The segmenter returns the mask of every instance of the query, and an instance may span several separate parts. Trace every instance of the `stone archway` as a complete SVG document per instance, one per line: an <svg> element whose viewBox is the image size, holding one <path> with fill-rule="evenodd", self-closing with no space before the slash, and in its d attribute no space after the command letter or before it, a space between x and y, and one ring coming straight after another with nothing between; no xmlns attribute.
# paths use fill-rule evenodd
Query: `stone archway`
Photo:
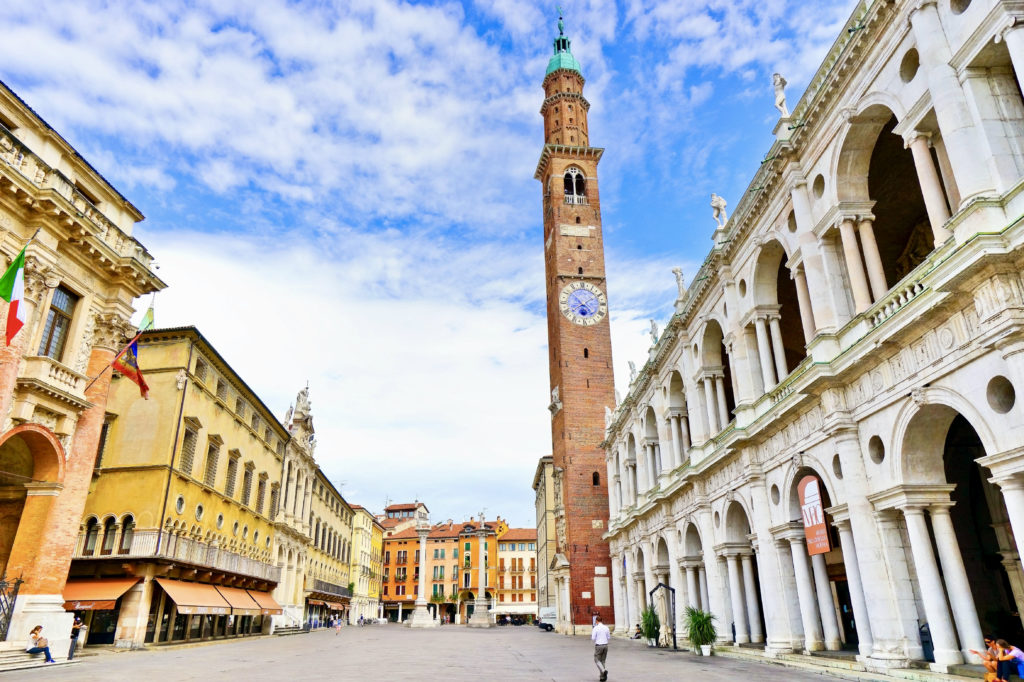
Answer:
<svg viewBox="0 0 1024 682"><path fill-rule="evenodd" d="M709 319L705 326L701 346L701 369L697 380L702 384L707 421L710 427L708 436L714 436L724 429L732 420L732 414L735 409L734 381L729 355L725 347L722 327L716 319Z"/></svg>
<svg viewBox="0 0 1024 682"><path fill-rule="evenodd" d="M1017 605L1024 599L1024 575L1002 493L988 481L989 476L976 461L986 456L985 439L978 430L986 425L971 423L976 415L969 416L949 405L932 402L921 405L910 417L896 446L902 484L892 491L890 506L903 513L925 614L934 646L934 661L941 663L956 663L963 659L971 660L970 649L981 649L982 626L1006 637L1023 637L1024 631ZM923 398L946 398L933 390Z"/></svg>
<svg viewBox="0 0 1024 682"><path fill-rule="evenodd" d="M64 450L54 434L39 424L25 424L12 429L0 437L0 575L7 573L10 577L32 579L40 537L44 537L50 510L56 497L53 493L61 489L64 476Z"/></svg>
<svg viewBox="0 0 1024 682"><path fill-rule="evenodd" d="M757 260L753 280L755 311L752 321L757 347L757 354L765 391L771 390L774 385L784 380L791 370L806 358L806 332L801 313L796 284L787 265L788 256L782 244L777 240L771 240L762 246Z"/></svg>
<svg viewBox="0 0 1024 682"><path fill-rule="evenodd" d="M765 640L758 574L751 537L752 533L748 514L739 501L734 500L726 507L724 520L726 542L716 548L725 561L727 570L732 622L732 638L737 645L749 642L763 644Z"/></svg>

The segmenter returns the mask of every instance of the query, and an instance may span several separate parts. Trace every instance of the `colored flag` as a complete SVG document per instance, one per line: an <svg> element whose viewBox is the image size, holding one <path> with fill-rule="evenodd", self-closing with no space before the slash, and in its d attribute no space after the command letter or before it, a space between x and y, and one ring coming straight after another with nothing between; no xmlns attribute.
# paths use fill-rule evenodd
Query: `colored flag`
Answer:
<svg viewBox="0 0 1024 682"><path fill-rule="evenodd" d="M153 304L151 304L141 321L139 326L138 331L145 331L153 328L155 323Z"/></svg>
<svg viewBox="0 0 1024 682"><path fill-rule="evenodd" d="M24 247L0 279L0 297L10 303L7 317L6 330L6 342L9 347L14 337L23 326L25 321L24 298L24 283L25 249Z"/></svg>
<svg viewBox="0 0 1024 682"><path fill-rule="evenodd" d="M112 367L124 376L138 385L140 389L140 394L144 399L148 399L149 388L145 381L138 363L138 351L137 342L141 332L117 355L112 364Z"/></svg>

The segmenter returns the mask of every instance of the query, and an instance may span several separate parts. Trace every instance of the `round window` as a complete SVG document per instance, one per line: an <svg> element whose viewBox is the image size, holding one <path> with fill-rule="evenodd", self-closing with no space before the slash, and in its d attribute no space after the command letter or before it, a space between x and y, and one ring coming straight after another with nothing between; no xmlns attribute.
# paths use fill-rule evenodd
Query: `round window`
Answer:
<svg viewBox="0 0 1024 682"><path fill-rule="evenodd" d="M814 179L812 189L814 195L816 199L820 199L823 195L825 190L825 180L822 174L818 174L816 178Z"/></svg>
<svg viewBox="0 0 1024 682"><path fill-rule="evenodd" d="M991 379L988 384L986 393L988 402L991 408L998 413L1004 414L1010 411L1015 403L1015 391L1011 382L1005 376L996 376Z"/></svg>
<svg viewBox="0 0 1024 682"><path fill-rule="evenodd" d="M268 549L270 547L271 541L271 539L268 535L265 539L265 545Z"/></svg>
<svg viewBox="0 0 1024 682"><path fill-rule="evenodd" d="M911 48L904 56L901 62L899 72L901 80L905 83L910 83L915 77L918 71L920 64L919 53L915 48Z"/></svg>
<svg viewBox="0 0 1024 682"><path fill-rule="evenodd" d="M973 0L951 0L950 7L953 14L960 14L967 10Z"/></svg>
<svg viewBox="0 0 1024 682"><path fill-rule="evenodd" d="M222 529L224 524L224 518L223 514L218 514L216 521L216 526L218 530Z"/></svg>
<svg viewBox="0 0 1024 682"><path fill-rule="evenodd" d="M840 458L837 453L833 458L832 463L832 467L835 475L838 479L842 480L843 476L841 462Z"/></svg>
<svg viewBox="0 0 1024 682"><path fill-rule="evenodd" d="M790 210L787 220L787 228L790 233L795 233L797 230L797 225L794 212Z"/></svg>
<svg viewBox="0 0 1024 682"><path fill-rule="evenodd" d="M195 517L197 521L201 521L204 515L204 508L202 504L197 504L195 511Z"/></svg>
<svg viewBox="0 0 1024 682"><path fill-rule="evenodd" d="M740 296L743 297L746 295L747 287L747 283L746 285L745 279L741 279L739 282L738 288Z"/></svg>
<svg viewBox="0 0 1024 682"><path fill-rule="evenodd" d="M247 525L243 527L242 534L243 539L247 539L249 530Z"/></svg>
<svg viewBox="0 0 1024 682"><path fill-rule="evenodd" d="M869 456L874 463L879 464L885 459L885 448L880 437L876 435L869 440L868 447Z"/></svg>
<svg viewBox="0 0 1024 682"><path fill-rule="evenodd" d="M780 491L778 485L774 484L771 487L770 492L772 503L776 505L779 504L780 498Z"/></svg>
<svg viewBox="0 0 1024 682"><path fill-rule="evenodd" d="M233 525L232 530L232 534L237 537L239 529L239 524L236 520Z"/></svg>
<svg viewBox="0 0 1024 682"><path fill-rule="evenodd" d="M178 514L183 514L185 507L185 500L183 496L179 495L176 500L175 505L175 509Z"/></svg>
<svg viewBox="0 0 1024 682"><path fill-rule="evenodd" d="M715 527L719 527L720 525L720 515L718 511L717 510L714 514L714 521Z"/></svg>

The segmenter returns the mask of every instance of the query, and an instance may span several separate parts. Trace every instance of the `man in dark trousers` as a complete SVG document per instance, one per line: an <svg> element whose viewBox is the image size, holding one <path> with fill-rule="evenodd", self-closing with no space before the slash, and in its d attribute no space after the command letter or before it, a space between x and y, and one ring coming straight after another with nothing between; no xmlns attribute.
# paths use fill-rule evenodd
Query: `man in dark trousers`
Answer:
<svg viewBox="0 0 1024 682"><path fill-rule="evenodd" d="M602 618L599 614L594 616L594 625L592 631L592 640L595 645L594 661L600 673L599 681L604 682L608 676L608 671L605 665L607 655L608 645L610 641L610 630L602 623Z"/></svg>
<svg viewBox="0 0 1024 682"><path fill-rule="evenodd" d="M72 660L77 646L77 643L80 632L84 624L80 617L76 615L71 630L71 636L68 660Z"/></svg>

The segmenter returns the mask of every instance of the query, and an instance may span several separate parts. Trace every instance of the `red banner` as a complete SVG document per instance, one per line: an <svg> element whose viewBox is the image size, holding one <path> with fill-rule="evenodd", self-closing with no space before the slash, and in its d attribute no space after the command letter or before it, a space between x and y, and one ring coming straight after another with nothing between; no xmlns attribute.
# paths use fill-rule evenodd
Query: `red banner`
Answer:
<svg viewBox="0 0 1024 682"><path fill-rule="evenodd" d="M816 476L808 475L803 478L798 485L798 492L808 552L809 555L813 555L825 553L831 550L821 494L820 481Z"/></svg>

